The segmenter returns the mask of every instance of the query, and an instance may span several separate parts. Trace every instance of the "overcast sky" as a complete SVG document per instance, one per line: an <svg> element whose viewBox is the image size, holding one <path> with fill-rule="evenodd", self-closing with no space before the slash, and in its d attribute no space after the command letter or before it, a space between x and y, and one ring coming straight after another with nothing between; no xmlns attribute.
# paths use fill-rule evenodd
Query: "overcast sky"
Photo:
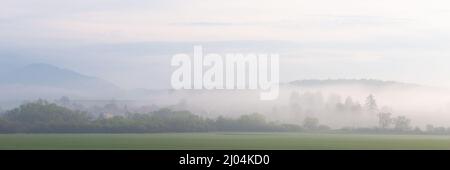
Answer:
<svg viewBox="0 0 450 170"><path fill-rule="evenodd" d="M47 63L77 71L84 74L101 77L125 88L168 88L171 70L169 61L171 56L178 52L192 52L191 46L195 44L202 45L208 52L272 52L281 54L281 80L285 82L298 79L321 78L369 78L407 82L428 85L450 87L450 1L440 0L310 0L169 0L79 0L75 1L63 0L0 0L0 72L33 63Z"/></svg>

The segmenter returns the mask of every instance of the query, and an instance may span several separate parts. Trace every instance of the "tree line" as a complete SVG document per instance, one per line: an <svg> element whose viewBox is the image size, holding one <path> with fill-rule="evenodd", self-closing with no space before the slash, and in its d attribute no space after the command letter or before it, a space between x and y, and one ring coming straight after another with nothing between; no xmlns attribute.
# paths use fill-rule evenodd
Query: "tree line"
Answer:
<svg viewBox="0 0 450 170"><path fill-rule="evenodd" d="M202 132L225 131L271 132L285 132L325 130L330 128L319 124L318 120L313 118L305 119L305 126L290 124L283 124L267 121L263 115L257 113L245 115L235 118L229 118L221 116L215 119L204 118L187 111L175 111L168 109L162 109L149 113L128 113L119 116L107 117L99 116L95 117L85 112L74 110L43 100L36 101L24 104L14 109L6 111L0 115L0 133L144 133L167 132Z"/></svg>
<svg viewBox="0 0 450 170"><path fill-rule="evenodd" d="M76 110L42 100L35 101L23 104L18 107L11 110L4 111L0 113L0 133L147 133L170 132L330 132L337 133L341 132L348 133L404 133L427 134L450 134L450 128L440 127L429 125L423 130L418 127L412 127L410 119L404 116L392 116L392 113L386 112L380 112L377 114L378 122L378 126L374 127L346 127L334 130L327 126L320 124L319 119L312 117L307 117L297 124L286 124L275 122L267 121L263 115L258 113L248 114L235 118L220 116L214 119L202 117L194 114L188 111L176 111L166 108L161 109L147 113L136 113L128 112L124 114L110 117L108 116L96 116L83 111ZM367 103L375 103L372 97L369 97Z"/></svg>

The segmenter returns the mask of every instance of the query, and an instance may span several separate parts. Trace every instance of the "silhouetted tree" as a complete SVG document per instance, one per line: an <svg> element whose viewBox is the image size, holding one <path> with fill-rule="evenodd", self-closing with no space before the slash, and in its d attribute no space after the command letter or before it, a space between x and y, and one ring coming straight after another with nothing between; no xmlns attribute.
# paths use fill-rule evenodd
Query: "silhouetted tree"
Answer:
<svg viewBox="0 0 450 170"><path fill-rule="evenodd" d="M404 116L399 116L393 119L394 125L395 130L400 131L407 131L411 129L411 128L410 124L411 120Z"/></svg>
<svg viewBox="0 0 450 170"><path fill-rule="evenodd" d="M374 96L372 94L370 95L366 98L365 106L366 110L372 113L374 113L378 111L378 108L377 103Z"/></svg>
<svg viewBox="0 0 450 170"><path fill-rule="evenodd" d="M306 117L303 122L303 127L307 130L314 130L318 129L319 125L319 120L316 118L310 117Z"/></svg>

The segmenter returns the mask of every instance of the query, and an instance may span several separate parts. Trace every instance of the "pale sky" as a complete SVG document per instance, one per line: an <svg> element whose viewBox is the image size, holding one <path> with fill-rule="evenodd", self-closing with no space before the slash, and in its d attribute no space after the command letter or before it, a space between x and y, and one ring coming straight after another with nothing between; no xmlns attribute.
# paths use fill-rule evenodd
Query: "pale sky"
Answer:
<svg viewBox="0 0 450 170"><path fill-rule="evenodd" d="M450 86L450 21L450 1L440 0L309 0L152 0L148 1L136 0L79 0L75 1L61 0L0 0L0 71L32 63L47 63L70 69L89 75L101 77L125 88L167 88L171 74L170 57L178 52L192 52L191 44L199 44L213 52L272 52L281 54L281 81L316 78L369 78L407 82L436 86Z"/></svg>

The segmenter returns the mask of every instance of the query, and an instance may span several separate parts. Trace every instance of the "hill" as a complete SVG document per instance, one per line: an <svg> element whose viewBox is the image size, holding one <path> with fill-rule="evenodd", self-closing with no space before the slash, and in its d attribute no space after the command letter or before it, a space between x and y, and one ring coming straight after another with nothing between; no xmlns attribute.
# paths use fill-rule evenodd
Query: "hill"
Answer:
<svg viewBox="0 0 450 170"><path fill-rule="evenodd" d="M120 92L120 88L105 80L96 77L84 75L68 69L62 68L47 64L32 64L0 75L0 92L1 96L0 99L7 100L21 100L26 99L60 97L64 95L83 97L91 97L101 95L106 95L110 96L114 93Z"/></svg>

